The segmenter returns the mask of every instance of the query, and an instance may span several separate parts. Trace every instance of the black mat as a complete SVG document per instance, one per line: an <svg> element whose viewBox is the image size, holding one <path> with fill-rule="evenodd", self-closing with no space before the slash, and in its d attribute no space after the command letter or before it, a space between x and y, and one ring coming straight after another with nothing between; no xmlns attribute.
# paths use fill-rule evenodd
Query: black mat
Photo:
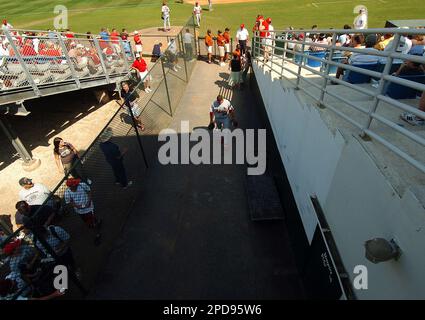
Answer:
<svg viewBox="0 0 425 320"><path fill-rule="evenodd" d="M280 220L284 218L284 213L273 177L264 175L259 176L247 176L245 184L251 219L252 221L271 220Z"/></svg>

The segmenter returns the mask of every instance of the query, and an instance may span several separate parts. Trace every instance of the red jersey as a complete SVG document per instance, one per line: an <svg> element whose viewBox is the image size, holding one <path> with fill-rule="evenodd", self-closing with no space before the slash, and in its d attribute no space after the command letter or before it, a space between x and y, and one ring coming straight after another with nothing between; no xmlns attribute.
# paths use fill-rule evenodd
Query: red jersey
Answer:
<svg viewBox="0 0 425 320"><path fill-rule="evenodd" d="M144 59L142 57L139 62L139 60L135 60L132 65L132 67L136 69L140 72L145 72L147 69L147 65Z"/></svg>
<svg viewBox="0 0 425 320"><path fill-rule="evenodd" d="M206 46L213 46L213 41L212 36L208 35L206 35L205 38L205 42Z"/></svg>
<svg viewBox="0 0 425 320"><path fill-rule="evenodd" d="M110 34L110 38L112 42L113 43L119 43L119 39L120 35L118 32L113 32Z"/></svg>
<svg viewBox="0 0 425 320"><path fill-rule="evenodd" d="M134 41L136 45L142 45L142 41L141 40L140 35L135 35L134 37Z"/></svg>
<svg viewBox="0 0 425 320"><path fill-rule="evenodd" d="M25 56L33 56L37 55L37 54L33 47L28 45L24 45L21 49L21 51L20 49L22 55Z"/></svg>
<svg viewBox="0 0 425 320"><path fill-rule="evenodd" d="M269 32L265 32L267 31L266 30L268 31L269 29L269 25L265 20L262 22L262 26L265 28L261 31L260 32L260 37L267 37L269 36Z"/></svg>
<svg viewBox="0 0 425 320"><path fill-rule="evenodd" d="M228 43L226 44L230 43L230 39L231 40L229 32L228 33L227 31L223 33L223 37L225 38L225 43Z"/></svg>
<svg viewBox="0 0 425 320"><path fill-rule="evenodd" d="M224 45L226 41L227 40L223 37L225 36L220 35L218 36L217 37L217 45L220 46L224 46Z"/></svg>

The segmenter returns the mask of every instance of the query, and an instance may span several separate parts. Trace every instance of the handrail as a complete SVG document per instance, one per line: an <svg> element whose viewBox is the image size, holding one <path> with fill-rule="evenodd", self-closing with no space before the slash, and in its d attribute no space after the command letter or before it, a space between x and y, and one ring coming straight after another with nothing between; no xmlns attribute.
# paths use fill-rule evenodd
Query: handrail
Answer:
<svg viewBox="0 0 425 320"><path fill-rule="evenodd" d="M255 31L252 41L254 63L268 68L278 76L294 83L295 87L314 100L318 106L325 107L354 126L362 137L368 136L386 147L425 174L425 164L422 158L418 159L418 154L410 154L397 144L397 141L393 141L371 127L372 121L379 123L393 131L402 135L420 148L425 146L425 138L416 131L401 126L383 114L377 111L380 102L384 102L403 112L409 112L425 120L425 112L414 107L401 100L397 100L386 95L387 85L392 83L425 93L425 82L417 82L391 74L390 70L394 60L404 61L408 60L425 65L425 56L415 56L397 51L402 37L409 35L425 35L425 29L416 29L382 28L378 29L356 30L351 29L291 30L274 30L267 36L261 36L260 31ZM395 35L391 45L385 51L371 50L367 48L360 48L344 47L336 45L337 34L353 34L363 34L390 33ZM377 86L368 88L354 83L350 83L348 78L338 79L330 73L330 66L337 67L346 72L354 72L377 80ZM329 88L329 81L372 98L371 105L365 108L348 99L333 92ZM342 63L341 52L345 52L375 56L377 61L376 68L366 69L354 64ZM308 32L315 34L328 33L332 38L332 43L328 44L309 41L305 38L301 40L288 40L288 34L304 33ZM345 112L337 106L331 104L324 99L326 94L349 108L359 111L364 117L359 118ZM307 46L321 48L320 52L325 52L324 57L311 55L309 50L305 50ZM324 81L320 83L314 82L310 77L305 75L302 70L307 71L311 74L321 77ZM321 65L320 69L306 64L307 59ZM296 51L296 47L288 48L288 44L298 44L301 48ZM293 54L295 58L288 58L287 53ZM363 124L358 121L365 117L367 118ZM378 64L383 65L383 70L377 68ZM301 86L302 81L308 86ZM291 68L291 66L296 66L298 70ZM319 96L316 90L320 90ZM338 57L334 54L338 52ZM278 70L273 67L277 66Z"/></svg>

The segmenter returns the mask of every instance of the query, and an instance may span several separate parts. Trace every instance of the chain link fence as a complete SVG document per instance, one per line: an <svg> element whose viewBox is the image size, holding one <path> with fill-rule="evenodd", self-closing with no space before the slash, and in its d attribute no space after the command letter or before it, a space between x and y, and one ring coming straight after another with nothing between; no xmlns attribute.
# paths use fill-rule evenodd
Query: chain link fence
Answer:
<svg viewBox="0 0 425 320"><path fill-rule="evenodd" d="M157 154L146 154L145 147L149 140L156 139L158 133L169 125L184 92L196 62L196 39L192 17L181 31L170 43L164 53L142 78L133 72L129 73L119 85L122 99L117 104L117 111L88 148L77 158L43 205L34 206L18 203L17 224L22 226L11 235L5 230L1 231L0 284L0 299L43 298L51 298L61 295L54 285L60 274L54 274L54 268L59 265L66 265L68 274L69 285L66 297L82 299L92 286L98 272L118 237L127 215L134 203L140 196L143 184L143 179L149 168L148 158ZM73 41L95 48L102 43L87 39L78 39ZM115 53L122 58L127 54L117 44ZM72 41L66 41L65 46L70 47ZM74 69L78 70L78 64L73 64ZM126 89L126 83L129 87L128 92L121 90Z"/></svg>

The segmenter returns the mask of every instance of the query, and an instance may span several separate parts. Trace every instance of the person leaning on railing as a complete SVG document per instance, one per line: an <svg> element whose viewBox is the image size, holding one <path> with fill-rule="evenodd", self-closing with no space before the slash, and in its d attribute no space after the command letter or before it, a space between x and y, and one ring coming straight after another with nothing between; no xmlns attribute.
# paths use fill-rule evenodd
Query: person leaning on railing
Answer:
<svg viewBox="0 0 425 320"><path fill-rule="evenodd" d="M363 48L362 43L362 37L359 35L354 35L351 40L351 45L349 45L353 48L359 49ZM344 74L345 70L344 68L340 67L337 68L336 76L334 76L338 79ZM347 58L343 61L340 63L349 64L350 64L350 58L353 53L348 51L343 52L345 53L346 52L350 54L345 54L345 55ZM332 84L337 84L334 82L332 82Z"/></svg>
<svg viewBox="0 0 425 320"><path fill-rule="evenodd" d="M205 43L207 50L208 59L208 63L211 64L212 62L213 44L214 46L213 37L211 32L212 31L208 29L207 31L207 35L205 37Z"/></svg>

